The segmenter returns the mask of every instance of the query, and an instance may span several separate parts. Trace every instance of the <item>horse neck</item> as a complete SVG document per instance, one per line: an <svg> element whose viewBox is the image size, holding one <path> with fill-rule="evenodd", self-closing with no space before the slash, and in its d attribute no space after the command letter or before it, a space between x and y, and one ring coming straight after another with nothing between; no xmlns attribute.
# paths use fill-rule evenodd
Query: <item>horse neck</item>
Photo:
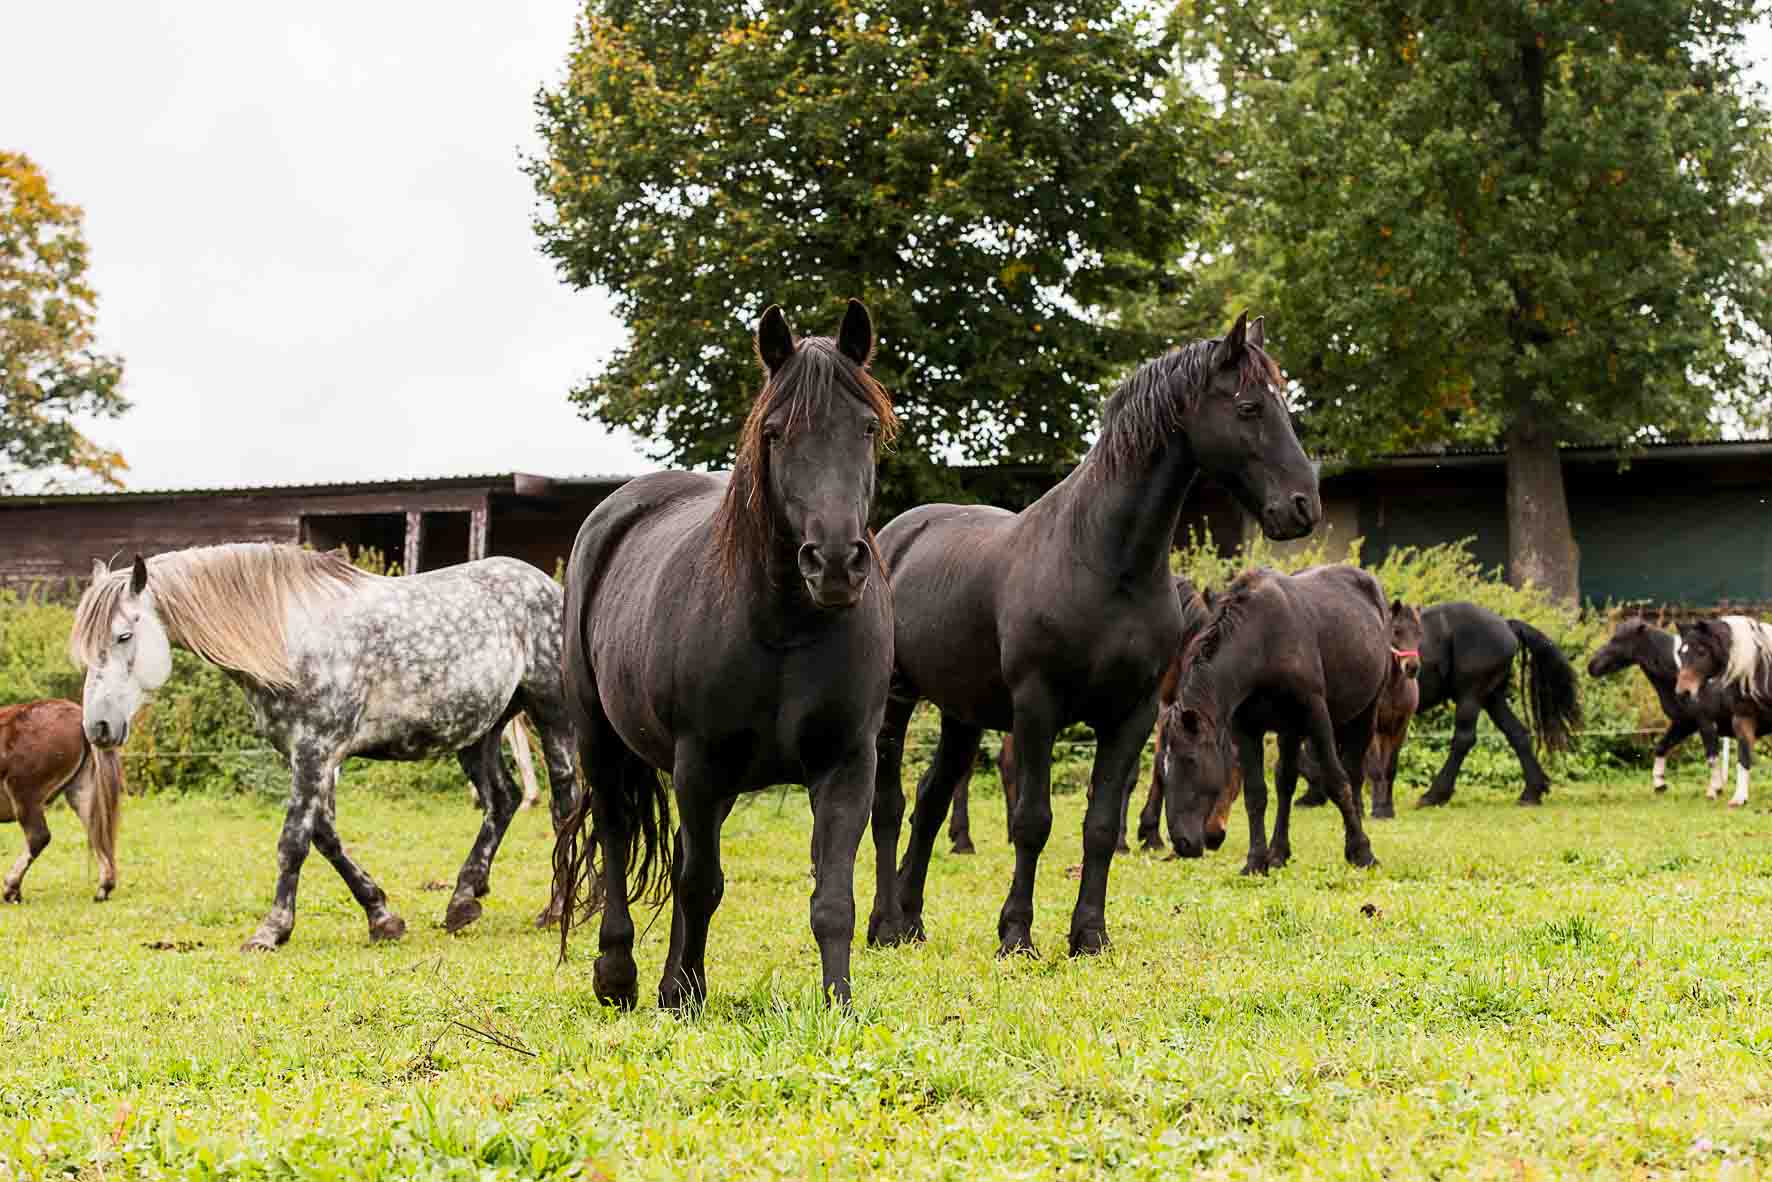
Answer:
<svg viewBox="0 0 1772 1182"><path fill-rule="evenodd" d="M1637 664L1654 687L1659 690L1665 688L1671 690L1678 677L1679 668L1677 654L1678 639L1664 632L1657 631L1646 636L1646 643L1640 646L1641 650L1636 655Z"/></svg>
<svg viewBox="0 0 1772 1182"><path fill-rule="evenodd" d="M1241 646L1234 638L1213 654L1211 660L1203 664L1196 662L1184 676L1179 696L1183 706L1204 706L1220 729L1228 728L1231 717L1252 691L1255 680L1256 662L1240 653ZM1200 699L1198 705L1192 699Z"/></svg>
<svg viewBox="0 0 1772 1182"><path fill-rule="evenodd" d="M1148 456L1111 471L1101 455L1091 455L1080 470L1069 508L1076 542L1092 568L1122 579L1155 574L1169 579L1168 558L1173 547L1182 507L1200 469L1184 435L1177 433Z"/></svg>

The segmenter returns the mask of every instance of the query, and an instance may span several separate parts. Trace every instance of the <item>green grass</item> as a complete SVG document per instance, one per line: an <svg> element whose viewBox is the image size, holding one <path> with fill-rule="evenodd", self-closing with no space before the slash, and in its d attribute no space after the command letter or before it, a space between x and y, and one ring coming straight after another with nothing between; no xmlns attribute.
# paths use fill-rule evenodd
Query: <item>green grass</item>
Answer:
<svg viewBox="0 0 1772 1182"><path fill-rule="evenodd" d="M582 932L566 967L529 921L545 899L548 843L544 816L521 814L499 858L483 921L457 939L436 927L447 895L423 884L451 879L477 822L462 800L343 793L340 830L412 927L398 946L369 946L361 914L323 858L309 857L293 942L274 956L238 952L267 905L279 812L258 800L152 798L127 802L118 895L95 906L77 823L58 807L57 840L26 881L26 904L0 912L0 1177L703 1177L1069 1178L1210 1176L1756 1176L1772 1153L1772 815L1706 805L1691 772L1664 798L1638 783L1559 790L1536 812L1493 792L1463 792L1453 807L1374 826L1379 872L1346 870L1332 814L1301 815L1292 867L1265 880L1241 880L1242 823L1219 854L1188 865L1137 856L1116 861L1110 892L1110 954L1076 962L1063 957L1082 798L1064 796L1039 881L1036 934L1044 959L997 962L994 923L1010 870L993 776L979 776L976 858L938 857L931 875L928 945L857 955L854 1012L825 1010L807 920L807 819L801 797L758 796L735 812L724 835L728 885L710 945L711 1001L694 1020L662 1015L651 1002L667 938L664 918L640 940L643 1008L625 1016L598 1008L588 987L595 932ZM859 904L865 918L872 882L871 846L864 844Z"/></svg>

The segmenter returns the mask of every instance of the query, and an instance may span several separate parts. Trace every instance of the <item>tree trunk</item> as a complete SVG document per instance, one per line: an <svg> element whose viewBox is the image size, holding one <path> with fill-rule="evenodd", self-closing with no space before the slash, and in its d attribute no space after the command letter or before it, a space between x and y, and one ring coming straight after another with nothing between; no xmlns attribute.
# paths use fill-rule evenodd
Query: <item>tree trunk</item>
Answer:
<svg viewBox="0 0 1772 1182"><path fill-rule="evenodd" d="M1507 472L1508 580L1517 587L1532 582L1567 604L1579 603L1579 553L1573 535L1556 436L1528 403L1518 408L1507 432Z"/></svg>

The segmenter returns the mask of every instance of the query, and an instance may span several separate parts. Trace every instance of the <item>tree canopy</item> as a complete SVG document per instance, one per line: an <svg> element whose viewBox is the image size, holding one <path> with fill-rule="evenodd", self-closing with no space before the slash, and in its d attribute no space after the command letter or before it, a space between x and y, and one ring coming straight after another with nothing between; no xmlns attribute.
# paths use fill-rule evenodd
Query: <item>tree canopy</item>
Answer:
<svg viewBox="0 0 1772 1182"><path fill-rule="evenodd" d="M117 417L129 407L120 390L122 361L94 350L95 293L85 281L88 259L80 208L56 200L42 171L23 154L0 151L0 492L13 487L24 473L63 469L116 486L124 458L91 442L75 427L75 416Z"/></svg>
<svg viewBox="0 0 1772 1182"><path fill-rule="evenodd" d="M1449 5L1409 0L1268 0L1257 16L1239 0L1194 0L1175 14L1185 59L1220 107L1216 148L1233 162L1235 219L1217 218L1201 250L1232 293L1269 314L1280 357L1305 391L1303 420L1316 445L1351 456L1475 440L1508 449L1511 572L1573 597L1577 564L1556 450L1558 441L1620 443L1715 434L1724 422L1766 424L1772 294L1765 255L1772 156L1762 92L1746 78L1744 33L1760 6L1741 0L1568 0Z"/></svg>
<svg viewBox="0 0 1772 1182"><path fill-rule="evenodd" d="M875 370L896 398L906 429L883 475L905 497L947 491L932 459L1068 463L1092 430L1103 383L1168 342L1103 313L1103 303L1175 286L1163 263L1189 232L1208 185L1194 147L1195 106L1161 100L1174 47L1160 26L1117 0L1029 0L1013 6L868 0L763 7L724 0L649 3L591 0L578 24L564 82L536 100L545 152L527 165L541 202L535 230L567 283L607 286L632 334L629 344L573 395L589 414L656 440L658 458L689 466L724 463L759 380L748 333L766 304L782 303L798 332L833 332L846 296L864 299L879 331Z"/></svg>

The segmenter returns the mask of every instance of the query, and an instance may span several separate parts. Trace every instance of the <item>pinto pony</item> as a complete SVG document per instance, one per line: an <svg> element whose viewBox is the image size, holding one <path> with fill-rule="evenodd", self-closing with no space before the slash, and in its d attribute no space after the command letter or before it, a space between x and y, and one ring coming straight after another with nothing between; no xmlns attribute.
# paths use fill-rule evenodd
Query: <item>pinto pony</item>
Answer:
<svg viewBox="0 0 1772 1182"><path fill-rule="evenodd" d="M540 730L549 770L556 826L571 812L576 786L560 676L560 590L544 572L513 558L492 558L394 579L362 571L337 555L253 542L164 553L113 573L99 562L79 606L70 650L85 672L84 728L87 738L100 749L121 746L137 708L171 675L171 646L182 646L223 669L244 692L264 736L292 768L292 789L277 852L278 872L273 906L244 949L270 951L285 943L293 930L299 873L311 845L323 852L365 911L371 940L398 939L406 929L381 888L349 854L335 825L335 790L346 757L409 761L454 751L484 803L485 815L444 915L444 926L453 933L479 917L494 855L520 801L498 749L505 723L525 710ZM538 922L552 922L553 904Z"/></svg>
<svg viewBox="0 0 1772 1182"><path fill-rule="evenodd" d="M826 997L841 1004L849 1000L854 866L873 791L875 751L892 661L891 599L868 529L878 451L897 425L887 393L866 371L873 347L872 322L860 301L850 301L837 338L795 339L779 306L764 311L754 341L767 378L744 426L730 476L672 472L642 476L623 485L585 520L573 548L566 575L566 680L587 786L583 803L560 832L555 851L555 889L567 902L559 924L562 958L574 922L603 912L592 982L599 1000L625 1008L638 1002L631 903L675 898L670 945L657 997L661 1008L686 1009L706 996L705 948L710 922L724 891L719 832L739 793L786 782L810 787L814 834L811 927L819 948ZM680 822L674 843L669 827L673 792Z"/></svg>
<svg viewBox="0 0 1772 1182"><path fill-rule="evenodd" d="M975 505L925 505L898 516L880 532L880 546L891 581L896 657L873 802L877 883L868 941L883 944L922 937L926 872L956 785L975 758L985 728L1013 734L1016 796L1010 828L1016 854L1014 874L998 920L999 954L1033 953L1034 887L1038 862L1051 830L1050 776L1053 742L1064 726L1085 721L1097 735L1083 839L1083 867L1067 943L1072 954L1095 953L1107 947L1106 889L1128 790L1157 714L1159 681L1180 644L1184 622L1168 562L1183 501L1202 472L1219 480L1275 540L1307 535L1321 516L1316 474L1293 433L1279 368L1263 349L1263 325L1240 316L1225 338L1190 343L1139 367L1105 403L1099 437L1080 465L1021 514ZM918 790L907 852L896 864L904 801L901 779L903 740L915 704L926 697L941 713L941 740Z"/></svg>
<svg viewBox="0 0 1772 1182"><path fill-rule="evenodd" d="M1666 764L1669 753L1695 731L1700 735L1711 774L1706 796L1713 800L1719 796L1726 773L1720 762L1719 727L1730 725L1731 714L1714 684L1703 684L1695 698L1682 698L1677 689L1680 667L1678 634L1651 626L1639 616L1621 620L1607 642L1592 655L1586 668L1590 677L1607 677L1633 665L1639 667L1654 690L1669 726L1655 745L1651 787L1656 793L1667 791Z"/></svg>
<svg viewBox="0 0 1772 1182"><path fill-rule="evenodd" d="M1729 715L1739 748L1736 790L1729 802L1731 808L1744 807L1748 801L1754 746L1759 734L1772 729L1772 626L1745 616L1733 615L1693 622L1682 629L1677 690L1682 700L1700 705L1704 689L1715 686Z"/></svg>
<svg viewBox="0 0 1772 1182"><path fill-rule="evenodd" d="M113 750L102 750L88 743L82 732L80 706L65 700L47 700L0 708L0 821L17 821L26 836L26 847L5 877L0 901L22 903L22 879L52 840L44 809L63 791L86 829L90 849L97 856L100 872L95 902L107 900L116 884L115 845L123 783L119 754Z"/></svg>

